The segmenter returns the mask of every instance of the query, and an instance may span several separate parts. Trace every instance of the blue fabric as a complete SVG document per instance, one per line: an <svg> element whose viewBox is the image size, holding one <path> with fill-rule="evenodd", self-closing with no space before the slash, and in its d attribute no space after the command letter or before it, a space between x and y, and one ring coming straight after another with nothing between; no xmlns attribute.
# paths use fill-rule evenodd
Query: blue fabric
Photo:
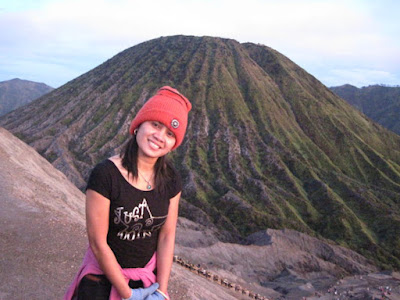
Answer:
<svg viewBox="0 0 400 300"><path fill-rule="evenodd" d="M124 299L125 300L141 300L148 299L148 297L152 295L158 289L159 285L158 283L155 283L153 284L147 288L132 289L132 294L130 298Z"/></svg>

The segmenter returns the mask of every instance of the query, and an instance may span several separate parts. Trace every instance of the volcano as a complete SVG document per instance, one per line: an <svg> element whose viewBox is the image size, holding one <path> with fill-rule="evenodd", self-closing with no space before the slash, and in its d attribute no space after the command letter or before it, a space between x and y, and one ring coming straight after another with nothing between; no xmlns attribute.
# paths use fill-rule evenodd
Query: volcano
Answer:
<svg viewBox="0 0 400 300"><path fill-rule="evenodd" d="M0 125L33 147L80 188L84 187L89 173L94 164L118 152L129 137L128 130L130 122L143 103L162 85L171 85L190 99L193 105L185 141L170 157L181 174L184 184L181 215L206 226L214 226L219 230L219 240L243 243L248 235L267 228L295 230L348 247L374 260L382 267L400 268L400 137L366 117L285 56L267 46L214 37L170 36L147 41L123 51L97 67L33 102L0 118Z"/></svg>

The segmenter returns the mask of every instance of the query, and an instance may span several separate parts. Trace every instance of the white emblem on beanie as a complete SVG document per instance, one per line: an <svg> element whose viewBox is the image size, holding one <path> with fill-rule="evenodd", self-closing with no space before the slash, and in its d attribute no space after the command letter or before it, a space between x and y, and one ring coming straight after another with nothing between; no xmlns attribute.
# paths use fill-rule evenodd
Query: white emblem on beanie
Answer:
<svg viewBox="0 0 400 300"><path fill-rule="evenodd" d="M171 122L171 126L176 129L179 127L179 121L175 119L174 118Z"/></svg>

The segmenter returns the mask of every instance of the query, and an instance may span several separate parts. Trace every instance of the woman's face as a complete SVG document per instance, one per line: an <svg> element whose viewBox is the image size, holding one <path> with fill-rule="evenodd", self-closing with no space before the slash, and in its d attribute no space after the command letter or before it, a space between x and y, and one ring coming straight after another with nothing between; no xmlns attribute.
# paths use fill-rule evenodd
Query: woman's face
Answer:
<svg viewBox="0 0 400 300"><path fill-rule="evenodd" d="M164 124L157 121L146 121L140 125L136 134L136 138L139 148L139 155L154 158L158 158L163 156L167 154L174 147L176 140L174 133L170 130Z"/></svg>

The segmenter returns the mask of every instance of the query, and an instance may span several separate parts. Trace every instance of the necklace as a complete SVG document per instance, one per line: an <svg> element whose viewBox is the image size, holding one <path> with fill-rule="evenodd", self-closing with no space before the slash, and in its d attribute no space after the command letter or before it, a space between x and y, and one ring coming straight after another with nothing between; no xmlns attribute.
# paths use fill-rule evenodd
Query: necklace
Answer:
<svg viewBox="0 0 400 300"><path fill-rule="evenodd" d="M153 189L152 188L152 185L150 184L150 180L149 180L148 180L138 171L139 174L144 180L147 184L147 187L145 187L149 190ZM152 174L150 178L151 180L152 175L153 176Z"/></svg>

